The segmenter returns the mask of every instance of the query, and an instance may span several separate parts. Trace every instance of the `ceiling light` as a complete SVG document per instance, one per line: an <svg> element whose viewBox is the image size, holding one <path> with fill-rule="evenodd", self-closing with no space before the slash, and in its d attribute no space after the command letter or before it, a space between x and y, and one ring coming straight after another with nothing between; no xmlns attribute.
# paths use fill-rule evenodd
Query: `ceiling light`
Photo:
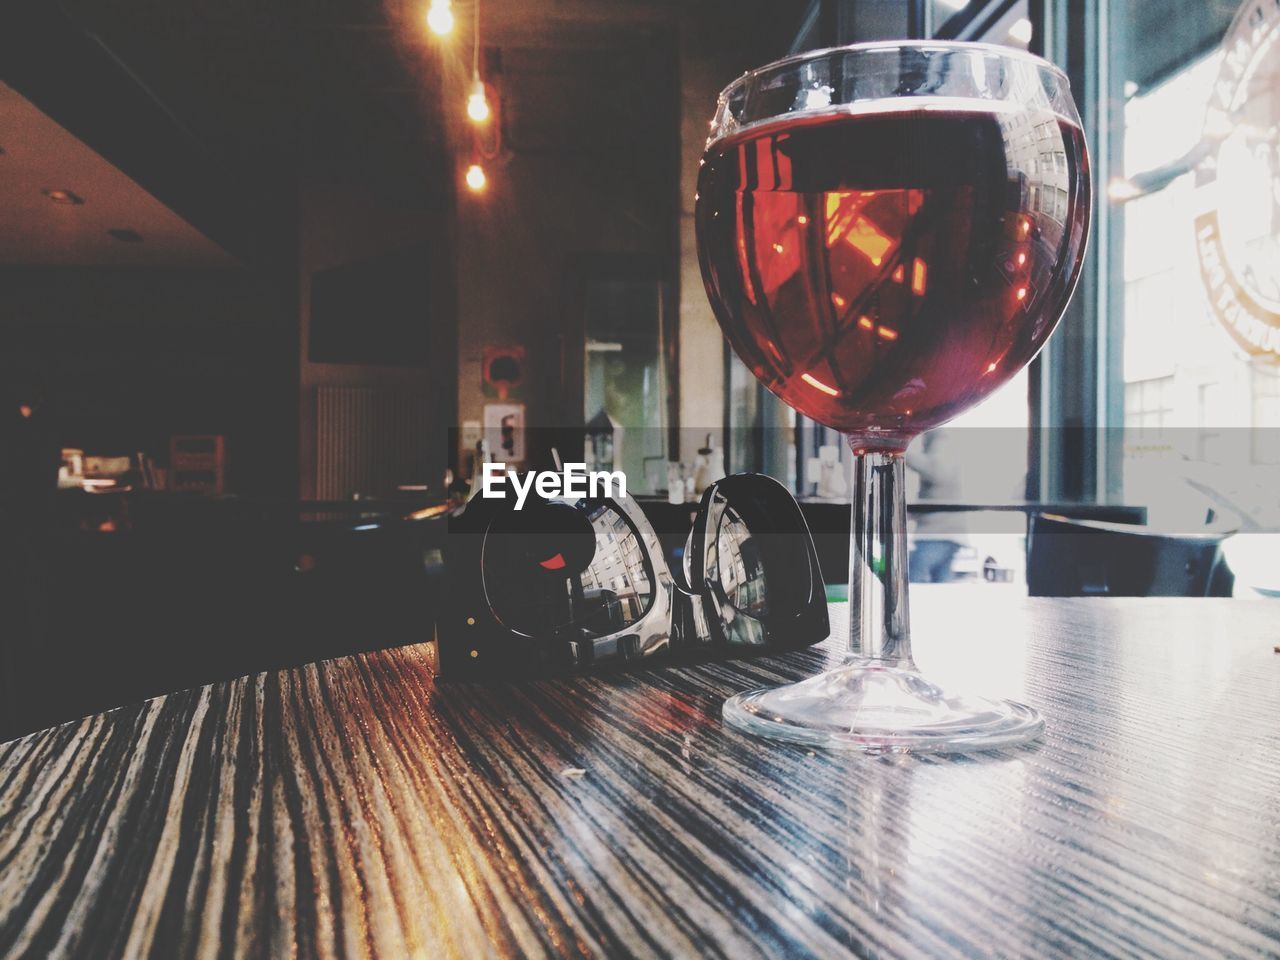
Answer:
<svg viewBox="0 0 1280 960"><path fill-rule="evenodd" d="M454 17L451 8L450 0L432 0L426 16L427 25L436 35L443 36L449 34L454 28Z"/></svg>
<svg viewBox="0 0 1280 960"><path fill-rule="evenodd" d="M477 123L482 123L488 120L490 115L490 109L487 99L485 86L482 80L477 75L473 82L472 89L467 102L467 113L471 120Z"/></svg>
<svg viewBox="0 0 1280 960"><path fill-rule="evenodd" d="M55 203L65 205L82 205L85 200L70 190L62 189L52 189L46 188L41 191L48 199Z"/></svg>
<svg viewBox="0 0 1280 960"><path fill-rule="evenodd" d="M465 180L468 187L474 192L480 192L484 190L487 182L487 178L483 169L479 164L471 164L467 170L465 176Z"/></svg>

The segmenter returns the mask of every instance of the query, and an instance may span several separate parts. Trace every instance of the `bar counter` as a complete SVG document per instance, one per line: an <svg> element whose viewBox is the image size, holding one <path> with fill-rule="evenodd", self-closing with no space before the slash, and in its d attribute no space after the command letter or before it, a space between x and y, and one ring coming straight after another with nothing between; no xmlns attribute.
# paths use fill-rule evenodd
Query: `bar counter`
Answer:
<svg viewBox="0 0 1280 960"><path fill-rule="evenodd" d="M1045 713L1047 735L1030 748L968 757L861 756L762 743L725 729L717 715L723 697L742 688L802 676L841 652L837 642L779 659L491 687L436 683L428 644L395 648L203 686L73 722L0 745L0 956L260 957L699 956L1277 956L1280 945L1280 605L1245 600L1029 600L999 586L940 586L913 591L917 657L932 679L1024 699ZM844 633L845 608L833 605L833 630Z"/></svg>

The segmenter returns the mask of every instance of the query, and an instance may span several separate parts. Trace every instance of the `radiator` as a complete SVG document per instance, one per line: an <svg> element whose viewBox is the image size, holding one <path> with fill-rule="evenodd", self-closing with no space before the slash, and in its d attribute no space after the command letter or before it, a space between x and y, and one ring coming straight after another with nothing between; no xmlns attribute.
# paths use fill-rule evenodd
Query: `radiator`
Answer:
<svg viewBox="0 0 1280 960"><path fill-rule="evenodd" d="M321 387L317 389L316 444L316 498L323 500L345 500L357 493L364 497L389 495L399 484L422 483L427 481L428 403L425 394L377 387Z"/></svg>

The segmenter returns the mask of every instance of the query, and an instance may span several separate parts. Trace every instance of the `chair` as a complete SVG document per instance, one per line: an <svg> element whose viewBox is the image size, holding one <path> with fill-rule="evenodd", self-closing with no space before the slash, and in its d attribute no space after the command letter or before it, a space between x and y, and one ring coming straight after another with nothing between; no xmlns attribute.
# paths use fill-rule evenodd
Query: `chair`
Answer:
<svg viewBox="0 0 1280 960"><path fill-rule="evenodd" d="M1221 544L1232 532L1218 531L1179 535L1165 534L1134 525L1074 519L1048 514L1034 514L1028 536L1027 582L1031 596L1230 596L1233 579L1221 555Z"/></svg>

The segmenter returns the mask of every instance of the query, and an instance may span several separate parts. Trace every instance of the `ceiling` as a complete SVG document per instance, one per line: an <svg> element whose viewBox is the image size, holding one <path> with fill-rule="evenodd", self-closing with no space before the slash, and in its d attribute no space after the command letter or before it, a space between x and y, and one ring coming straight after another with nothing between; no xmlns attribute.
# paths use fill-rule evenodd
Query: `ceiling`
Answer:
<svg viewBox="0 0 1280 960"><path fill-rule="evenodd" d="M423 23L428 0L157 0L63 0L71 16L125 65L212 152L259 176L298 173L385 183L399 196L427 196L432 178L451 183L452 153L469 147L471 135L460 110L471 78L473 0L452 0L458 26L448 38L433 37ZM644 87L657 68L675 83L679 70L673 61L679 29L693 29L728 49L784 46L802 0L483 0L480 10L483 71L498 86L513 144L536 150L578 151L605 124L616 130L639 111L673 108Z"/></svg>
<svg viewBox="0 0 1280 960"><path fill-rule="evenodd" d="M418 15L415 29L404 20L417 9L409 3L386 3L379 0L260 0L67 0L65 7L80 27L111 51L207 152L259 186L284 189L300 175L381 184L398 197L421 183L441 154L445 136L441 127L439 66Z"/></svg>
<svg viewBox="0 0 1280 960"><path fill-rule="evenodd" d="M64 130L7 88L2 107L43 133L25 146L0 142L11 154L0 161L24 172L20 179L0 176L0 204L22 214L21 236L40 225L40 241L34 247L0 237L0 259L21 256L73 262L154 262L165 248L173 258L217 255L173 210L244 260L253 239L278 235L288 265L287 223L295 223L299 182L310 179L348 181L409 207L447 214L456 185L456 164L475 147L461 109L471 74L473 0L453 0L458 28L444 41L429 34L423 21L426 0L65 0L18 0L31 19L26 38L0 58L0 75L64 124ZM674 163L678 134L680 46L693 40L709 48L741 53L742 68L782 51L802 0L483 0L481 15L482 68L500 97L504 153L562 159L618 179ZM134 86L126 125L106 96L94 98L76 58L105 56ZM55 170L87 204L60 208L42 197L53 159L78 167ZM43 54L17 71L24 48L67 46L66 62L50 68ZM113 241L104 230L124 226L145 236L141 245ZM169 206L163 206L84 144L97 148ZM39 18L55 7L64 21Z"/></svg>
<svg viewBox="0 0 1280 960"><path fill-rule="evenodd" d="M224 251L7 85L0 83L0 211L0 264L227 265L233 262ZM69 190L85 201L81 205L57 204L44 195L43 190ZM126 242L110 236L109 230L131 230L142 238L140 242Z"/></svg>

